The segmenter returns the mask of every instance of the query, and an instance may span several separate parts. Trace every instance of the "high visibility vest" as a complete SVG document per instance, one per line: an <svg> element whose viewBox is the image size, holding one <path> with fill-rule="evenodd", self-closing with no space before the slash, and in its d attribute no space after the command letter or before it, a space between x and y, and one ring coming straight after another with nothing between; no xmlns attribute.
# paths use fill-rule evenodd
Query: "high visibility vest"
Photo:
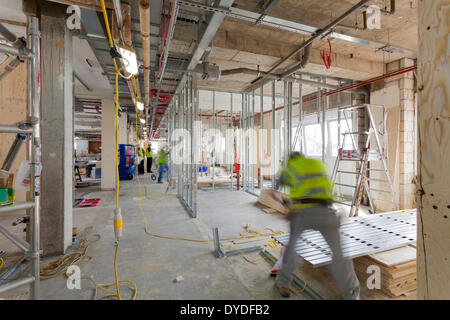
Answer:
<svg viewBox="0 0 450 320"><path fill-rule="evenodd" d="M143 158L144 157L144 153L142 148L139 148L139 156Z"/></svg>
<svg viewBox="0 0 450 320"><path fill-rule="evenodd" d="M157 163L159 164L168 163L168 159L167 154L163 149L161 149L158 154L158 158Z"/></svg>
<svg viewBox="0 0 450 320"><path fill-rule="evenodd" d="M321 161L314 159L300 156L289 160L287 166L282 169L282 176L283 184L289 186L289 197L295 200L308 199L333 200L332 191L333 186L332 182L328 179L325 164ZM298 202L291 205L292 208L298 208L303 209L314 206L314 203L298 203Z"/></svg>
<svg viewBox="0 0 450 320"><path fill-rule="evenodd" d="M146 150L146 154L147 158L153 157L153 152L151 148L147 148Z"/></svg>

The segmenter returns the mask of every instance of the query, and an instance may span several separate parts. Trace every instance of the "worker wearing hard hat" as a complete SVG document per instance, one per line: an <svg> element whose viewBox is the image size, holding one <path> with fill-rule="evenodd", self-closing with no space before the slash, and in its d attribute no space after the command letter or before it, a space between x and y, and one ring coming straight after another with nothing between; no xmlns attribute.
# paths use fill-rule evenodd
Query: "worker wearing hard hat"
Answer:
<svg viewBox="0 0 450 320"><path fill-rule="evenodd" d="M349 300L359 299L360 285L355 273L352 260L343 258L339 228L340 228L340 220L335 210L331 207L332 201L332 182L328 179L325 164L321 161L306 157L296 151L289 158L286 167L282 168L281 174L277 184L276 189L281 185L289 187L289 199L285 199L279 191L272 191L273 198L288 205L290 212L289 216L290 222L290 238L284 254L275 267L280 267L277 277L276 286L282 296L286 297L290 296L290 284L295 264L295 246L298 238L305 229L319 230L327 242L333 253L332 264L332 273L339 287L344 299Z"/></svg>
<svg viewBox="0 0 450 320"><path fill-rule="evenodd" d="M147 173L152 173L152 169L151 171L153 160L153 156L154 156L152 148L151 143L147 146L146 150L147 164Z"/></svg>
<svg viewBox="0 0 450 320"><path fill-rule="evenodd" d="M168 178L170 174L170 170L168 164L168 159L169 151L168 151L166 146L159 150L158 155L157 163L159 164L159 172L158 183L162 183L163 176L165 170L167 173Z"/></svg>

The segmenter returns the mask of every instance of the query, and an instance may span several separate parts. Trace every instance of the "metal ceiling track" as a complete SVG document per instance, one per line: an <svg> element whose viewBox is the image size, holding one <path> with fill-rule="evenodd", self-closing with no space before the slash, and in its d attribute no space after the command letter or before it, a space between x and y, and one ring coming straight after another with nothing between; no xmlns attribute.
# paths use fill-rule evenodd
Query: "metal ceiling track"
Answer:
<svg viewBox="0 0 450 320"><path fill-rule="evenodd" d="M256 24L256 23L261 16L261 14L233 7L230 8L216 7L209 6L185 0L180 0L178 4L211 12L217 12L233 18L248 21ZM288 31L305 35L311 35L317 33L320 29L307 25L283 19L273 17L265 15L259 22L259 24L282 30ZM375 48L378 50L383 50L388 47L390 51L400 53L417 59L417 53L407 49L396 47L382 43L344 34L333 30L328 36L338 39L359 44L367 45Z"/></svg>
<svg viewBox="0 0 450 320"><path fill-rule="evenodd" d="M417 236L417 213L415 208L411 210L404 210L375 214L366 217L356 218L351 218L341 223L340 231L343 256L350 259L415 243ZM296 253L315 267L327 265L332 262L332 253L330 248L320 232L313 230L305 230L297 240L295 248ZM286 246L289 241L289 232L272 238Z"/></svg>

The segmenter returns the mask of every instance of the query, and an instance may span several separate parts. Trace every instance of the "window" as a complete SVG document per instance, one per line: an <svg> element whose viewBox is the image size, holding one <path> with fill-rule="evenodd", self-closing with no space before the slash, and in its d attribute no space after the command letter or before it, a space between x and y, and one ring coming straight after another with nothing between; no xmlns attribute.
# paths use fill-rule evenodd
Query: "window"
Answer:
<svg viewBox="0 0 450 320"><path fill-rule="evenodd" d="M348 128L347 123L345 120L341 120L340 123L341 124L340 129L341 136L338 139L338 121L330 121L329 124L331 143L332 152L332 156L337 156L338 146L339 148L339 142L342 143L344 138L342 134L343 133L352 131ZM345 140L345 144L342 149L348 150L353 149L352 138L350 135L346 135Z"/></svg>
<svg viewBox="0 0 450 320"><path fill-rule="evenodd" d="M321 124L311 124L313 125L308 125L304 127L305 133L305 139L306 155L311 156L321 156L322 154L322 141Z"/></svg>

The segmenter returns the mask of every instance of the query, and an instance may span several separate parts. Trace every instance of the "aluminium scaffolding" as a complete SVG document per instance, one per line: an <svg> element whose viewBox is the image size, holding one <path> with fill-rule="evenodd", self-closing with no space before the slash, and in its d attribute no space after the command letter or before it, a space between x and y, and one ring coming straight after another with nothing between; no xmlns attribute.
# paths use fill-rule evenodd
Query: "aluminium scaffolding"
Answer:
<svg viewBox="0 0 450 320"><path fill-rule="evenodd" d="M350 206L350 211L349 216L358 216L359 209L362 199L363 194L366 194L373 213L376 212L375 202L386 202L394 205L395 210L398 210L398 204L390 175L387 166L387 162L385 153L385 149L381 142L379 130L374 119L373 110L375 107L381 109L383 115L381 123L383 124L383 132L385 132L384 127L384 106L365 104L360 104L343 107L339 109L343 114L346 122L348 123L347 113L357 112L364 109L369 120L369 127L367 131L352 131L342 133L343 139L339 141L338 152L331 178L335 186L350 188L355 189L351 201L339 194L336 196L341 200L336 202ZM345 175L356 176L356 185L346 184L336 181L338 175ZM346 169L342 169L341 165L345 161L352 161L359 166L353 171ZM353 149L345 150L345 142L348 135L352 141ZM390 199L381 199L381 197L374 197L374 193L379 195L382 194L387 194ZM378 183L387 185L387 187L382 187L374 188L373 185ZM371 165L378 161L381 162L378 169ZM356 143L354 136L359 137ZM383 177L377 176L373 177L377 174L385 176Z"/></svg>
<svg viewBox="0 0 450 320"><path fill-rule="evenodd" d="M30 218L31 239L29 243L0 225L0 232L24 252L24 256L30 263L30 275L6 282L5 284L0 285L0 293L28 284L31 286L30 295L31 299L39 299L40 271L40 189L41 155L40 126L40 86L39 82L40 66L40 41L39 22L37 17L29 16L27 26L27 48L17 48L12 46L4 45L0 47L0 52L4 52L27 59L28 66L27 79L27 88L28 92L27 101L27 118L23 121L14 125L0 125L0 133L13 133L27 135L28 140L27 157L30 164L30 190L33 192L28 192L27 201L7 206L0 207L0 214L4 214L21 210L27 210L27 214ZM11 148L15 151L7 154L12 157L17 151L17 145L14 141ZM4 163L9 163L8 158Z"/></svg>

